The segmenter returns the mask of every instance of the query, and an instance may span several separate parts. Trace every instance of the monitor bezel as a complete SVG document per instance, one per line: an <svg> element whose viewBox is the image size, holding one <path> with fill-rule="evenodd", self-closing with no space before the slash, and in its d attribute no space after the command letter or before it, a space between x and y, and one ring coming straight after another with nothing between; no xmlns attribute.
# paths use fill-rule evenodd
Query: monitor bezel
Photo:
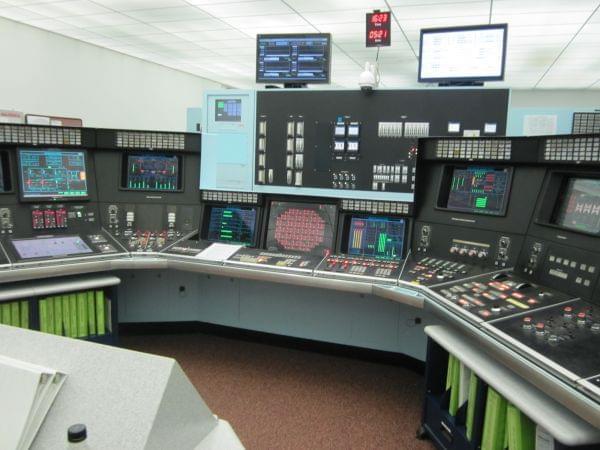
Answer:
<svg viewBox="0 0 600 450"><path fill-rule="evenodd" d="M267 246L268 242L270 218L271 218L272 203L275 202L283 203L328 205L334 207L334 222L332 225L332 241L330 251L330 255L336 251L337 237L339 222L339 217L340 209L339 205L335 200L328 198L287 198L271 198L267 201L264 214L264 221L262 237L262 243L261 247L265 250L270 251L276 251L274 250L269 250ZM290 250L281 250L281 252L292 253L307 255L311 255L321 257L325 257L322 255L314 255L311 253L307 253Z"/></svg>
<svg viewBox="0 0 600 450"><path fill-rule="evenodd" d="M487 164L483 163L479 164L475 163L464 163L446 164L442 167L442 171L438 187L435 208L437 210L454 213L490 217L506 217L507 215L511 197L514 174L514 166L506 165ZM468 168L470 167L489 167L494 169L507 170L508 174L507 190L502 209L497 213L488 213L476 211L459 210L450 208L447 205L449 198L450 191L449 184L456 168Z"/></svg>
<svg viewBox="0 0 600 450"><path fill-rule="evenodd" d="M255 82L262 84L331 84L331 67L332 63L331 59L332 49L332 44L331 33L288 33L281 33L279 34L257 34L256 41L255 70ZM299 39L314 38L318 38L319 37L327 37L327 76L326 80L317 80L301 78L291 78L283 80L276 80L260 78L259 73L259 66L258 62L259 56L259 47L261 39L270 38L276 39L279 38L295 38Z"/></svg>
<svg viewBox="0 0 600 450"><path fill-rule="evenodd" d="M355 257L387 261L399 261L404 260L408 252L408 248L410 247L409 236L409 218L405 216L392 214L371 214L364 212L347 212L344 216L341 231L340 247L339 251L344 254ZM402 254L396 258L388 258L369 255L353 255L349 253L349 234L350 232L352 219L357 218L362 218L367 219L373 217L377 218L403 220L404 224Z"/></svg>
<svg viewBox="0 0 600 450"><path fill-rule="evenodd" d="M19 190L19 198L21 202L29 202L33 203L46 202L57 202L55 203L84 201L90 199L90 173L89 154L87 149L77 148L47 147L19 147L16 149L17 159L17 171ZM30 196L26 197L24 193L22 170L21 169L21 151L35 151L40 153L52 150L57 150L61 152L78 152L83 153L86 176L86 196L60 196L56 197L48 196Z"/></svg>
<svg viewBox="0 0 600 450"><path fill-rule="evenodd" d="M505 23L501 24L473 25L466 26L426 28L420 30L419 54L418 69L418 82L429 83L475 82L496 81L503 81L505 76L507 46L508 24ZM442 77L428 78L422 77L423 38L424 34L437 33L448 33L470 31L490 30L488 29L500 29L504 30L503 41L502 61L501 68L501 74L497 76L481 76L473 77L469 76L461 77Z"/></svg>
<svg viewBox="0 0 600 450"><path fill-rule="evenodd" d="M203 207L200 232L200 239L213 243L225 242L223 241L208 239L208 232L210 221L210 215L214 207L215 208L249 208L255 210L255 225L251 244L243 244L233 243L236 245L243 245L248 248L256 248L258 245L258 239L260 235L261 223L261 210L260 206L254 204L228 203L205 203Z"/></svg>
<svg viewBox="0 0 600 450"><path fill-rule="evenodd" d="M184 192L185 181L184 178L184 154L174 152L172 153L166 152L142 151L136 150L134 151L124 151L120 159L120 177L118 190L122 191L143 193L170 194ZM126 187L126 183L128 166L128 160L129 156L176 156L178 160L179 181L177 190L171 190L141 189L135 189Z"/></svg>

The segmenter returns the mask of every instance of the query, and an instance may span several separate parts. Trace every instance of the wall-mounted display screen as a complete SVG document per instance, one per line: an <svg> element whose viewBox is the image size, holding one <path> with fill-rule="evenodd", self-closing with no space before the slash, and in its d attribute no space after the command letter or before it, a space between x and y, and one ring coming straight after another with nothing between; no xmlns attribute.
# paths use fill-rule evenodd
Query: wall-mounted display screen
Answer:
<svg viewBox="0 0 600 450"><path fill-rule="evenodd" d="M502 167L470 166L445 166L440 193L438 199L438 207L453 211L500 216L505 215L509 197L512 174L512 168Z"/></svg>
<svg viewBox="0 0 600 450"><path fill-rule="evenodd" d="M405 237L405 220L401 218L396 218L380 216L351 216L347 236L347 253L351 255L365 256L388 259L399 259L403 257Z"/></svg>
<svg viewBox="0 0 600 450"><path fill-rule="evenodd" d="M600 179L582 178L569 178L566 184L566 188L557 209L555 224L561 227L590 234L600 235Z"/></svg>
<svg viewBox="0 0 600 450"><path fill-rule="evenodd" d="M21 199L54 199L77 198L87 198L88 192L85 151L78 150L46 149L41 150L31 149L19 149L18 152Z"/></svg>
<svg viewBox="0 0 600 450"><path fill-rule="evenodd" d="M299 35L285 34L278 35L257 35L256 83L329 83L330 77L331 53L331 34L303 34Z"/></svg>
<svg viewBox="0 0 600 450"><path fill-rule="evenodd" d="M17 253L21 259L64 257L65 256L93 253L93 250L82 240L80 236L73 235L71 236L49 237L25 239L13 239L12 243Z"/></svg>
<svg viewBox="0 0 600 450"><path fill-rule="evenodd" d="M122 188L130 190L165 192L175 192L181 190L181 171L182 167L181 157L177 155L139 154L124 154L124 159L123 168L125 172L122 177Z"/></svg>
<svg viewBox="0 0 600 450"><path fill-rule="evenodd" d="M215 122L241 122L242 116L242 103L241 99L215 99Z"/></svg>
<svg viewBox="0 0 600 450"><path fill-rule="evenodd" d="M331 253L333 246L336 214L336 206L331 204L302 203L282 201L272 201L270 205L266 246L267 250L276 251L288 251L305 253L320 256L325 256Z"/></svg>
<svg viewBox="0 0 600 450"><path fill-rule="evenodd" d="M214 242L225 242L235 244L242 244L248 246L253 246L255 242L257 219L257 208L247 206L209 205L205 207L204 221L205 223L205 231L202 236L207 240Z"/></svg>
<svg viewBox="0 0 600 450"><path fill-rule="evenodd" d="M507 34L507 24L502 24L444 28L421 29L419 67L419 82L483 81L502 80L504 76Z"/></svg>

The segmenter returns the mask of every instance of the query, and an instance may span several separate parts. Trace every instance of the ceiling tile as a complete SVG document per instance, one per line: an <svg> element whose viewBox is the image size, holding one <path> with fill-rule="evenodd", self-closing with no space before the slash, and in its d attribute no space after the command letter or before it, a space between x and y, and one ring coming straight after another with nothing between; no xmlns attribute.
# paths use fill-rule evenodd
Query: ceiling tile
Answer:
<svg viewBox="0 0 600 450"><path fill-rule="evenodd" d="M133 11L143 9L164 8L180 6L185 6L188 4L183 0L94 0L94 2L107 8L117 11Z"/></svg>
<svg viewBox="0 0 600 450"><path fill-rule="evenodd" d="M240 31L229 28L221 27L223 28L217 30L201 31L179 33L175 33L175 35L189 41L196 42L224 40L242 40L245 42L249 42L250 40L248 35ZM250 41L254 43L254 40Z"/></svg>
<svg viewBox="0 0 600 450"><path fill-rule="evenodd" d="M237 3L239 2L234 2L211 4L207 4L199 6L199 8L217 17L223 18L228 17L253 16L261 15L282 14L289 14L293 12L285 3L279 0L263 0Z"/></svg>
<svg viewBox="0 0 600 450"><path fill-rule="evenodd" d="M142 22L151 23L156 22L187 21L191 20L208 19L210 16L194 6L184 6L182 7L176 7L136 10L127 12L128 16Z"/></svg>
<svg viewBox="0 0 600 450"><path fill-rule="evenodd" d="M30 20L38 19L42 19L46 18L44 15L38 14L28 10L18 7L9 7L0 9L0 16L10 19L23 22Z"/></svg>
<svg viewBox="0 0 600 450"><path fill-rule="evenodd" d="M71 25L84 28L117 25L135 24L136 21L120 13L107 13L105 14L82 15L78 16L62 17L60 20Z"/></svg>
<svg viewBox="0 0 600 450"><path fill-rule="evenodd" d="M26 21L27 24L35 27L51 31L55 31L59 32L65 30L73 28L73 25L60 20L47 18L48 19L35 19Z"/></svg>
<svg viewBox="0 0 600 450"><path fill-rule="evenodd" d="M251 24L257 27L274 27L291 25L289 26L296 26L305 25L306 21L296 14L284 14L282 15L252 16L246 17L235 17L223 18L223 21L236 28L242 28Z"/></svg>
<svg viewBox="0 0 600 450"><path fill-rule="evenodd" d="M221 20L209 18L209 19L162 22L153 23L153 26L167 32L177 33L182 32L187 32L211 30L217 30L222 29L226 26Z"/></svg>
<svg viewBox="0 0 600 450"><path fill-rule="evenodd" d="M24 8L35 13L42 15L49 18L56 18L60 17L93 14L109 13L111 11L90 1L84 0L74 0L70 1L34 4L25 6Z"/></svg>
<svg viewBox="0 0 600 450"><path fill-rule="evenodd" d="M152 34L156 34L161 31L153 27L145 24L137 23L135 24L114 26L110 26L98 27L89 28L89 30L101 35L108 37L116 37L136 35Z"/></svg>

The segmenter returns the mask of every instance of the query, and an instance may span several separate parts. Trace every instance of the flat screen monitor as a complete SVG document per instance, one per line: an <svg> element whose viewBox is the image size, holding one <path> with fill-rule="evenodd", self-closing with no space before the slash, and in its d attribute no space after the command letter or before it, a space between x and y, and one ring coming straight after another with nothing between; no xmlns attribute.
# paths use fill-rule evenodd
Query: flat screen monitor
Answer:
<svg viewBox="0 0 600 450"><path fill-rule="evenodd" d="M336 206L332 204L324 204L281 201L272 201L270 205L266 247L269 251L297 252L319 256L325 256L331 253L333 246L336 215Z"/></svg>
<svg viewBox="0 0 600 450"><path fill-rule="evenodd" d="M560 197L556 215L555 224L560 227L593 235L600 235L600 179L584 178L573 178L568 179L564 190L564 194Z"/></svg>
<svg viewBox="0 0 600 450"><path fill-rule="evenodd" d="M418 77L420 82L440 82L499 81L504 79L507 35L507 24L496 24L494 25L485 25L445 28L421 29L419 69Z"/></svg>
<svg viewBox="0 0 600 450"><path fill-rule="evenodd" d="M129 190L142 191L165 192L177 192L182 190L182 181L181 177L182 167L182 161L180 155L150 154L129 154L125 153L124 157L122 181L122 188Z"/></svg>
<svg viewBox="0 0 600 450"><path fill-rule="evenodd" d="M330 83L331 51L331 34L278 34L276 35L257 35L257 42L256 83L267 83L302 84L309 83Z"/></svg>
<svg viewBox="0 0 600 450"><path fill-rule="evenodd" d="M228 98L230 99L215 99L215 122L241 122L242 118L242 101L240 98L234 99Z"/></svg>
<svg viewBox="0 0 600 450"><path fill-rule="evenodd" d="M404 251L406 224L404 219L395 217L377 216L359 216L351 216L346 237L347 247L346 252L351 255L371 257L385 259L402 259Z"/></svg>
<svg viewBox="0 0 600 450"><path fill-rule="evenodd" d="M92 253L93 251L81 237L77 235L69 236L21 239L13 239L12 243L19 257L24 260L38 258L53 258Z"/></svg>
<svg viewBox="0 0 600 450"><path fill-rule="evenodd" d="M437 204L439 208L466 213L502 216L506 214L512 176L512 167L494 167L469 165L470 166L445 166Z"/></svg>
<svg viewBox="0 0 600 450"><path fill-rule="evenodd" d="M86 151L78 150L50 149L18 149L18 160L21 194L22 200L50 200L79 199L88 197L88 191L86 165Z"/></svg>
<svg viewBox="0 0 600 450"><path fill-rule="evenodd" d="M249 206L225 205L206 205L204 215L204 224L203 238L212 242L223 242L248 246L254 246L256 241L257 215L257 207Z"/></svg>

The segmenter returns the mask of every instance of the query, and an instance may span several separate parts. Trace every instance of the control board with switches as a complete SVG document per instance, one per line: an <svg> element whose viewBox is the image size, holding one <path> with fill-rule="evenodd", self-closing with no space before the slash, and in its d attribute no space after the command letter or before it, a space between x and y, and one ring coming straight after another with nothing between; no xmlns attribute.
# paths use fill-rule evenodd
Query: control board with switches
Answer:
<svg viewBox="0 0 600 450"><path fill-rule="evenodd" d="M492 275L487 274L452 283L448 283L431 288L449 303L457 307L469 318L480 321L489 321L521 313L528 313L538 309L564 302L573 298L572 296L547 287L534 284L509 272L498 272Z"/></svg>
<svg viewBox="0 0 600 450"><path fill-rule="evenodd" d="M345 278L360 280L368 279L386 283L396 283L399 276L402 265L401 261L359 257L348 255L332 255L327 257L321 262L317 268L316 273L325 276Z"/></svg>
<svg viewBox="0 0 600 450"><path fill-rule="evenodd" d="M514 317L497 320L485 325L487 330L502 340L513 342L517 350L525 355L545 362L550 369L578 383L581 388L592 392L600 399L600 386L592 380L600 378L600 323L600 308L596 305L580 300L575 300Z"/></svg>
<svg viewBox="0 0 600 450"><path fill-rule="evenodd" d="M112 203L104 206L101 210L104 227L129 251L136 252L160 252L177 241L186 237L194 232L199 221L199 215L197 209L192 206L178 205L120 204Z"/></svg>
<svg viewBox="0 0 600 450"><path fill-rule="evenodd" d="M297 272L312 273L313 271L323 259L322 257L308 254L275 252L246 248L242 248L224 262L227 265L260 268L271 270L279 270Z"/></svg>

